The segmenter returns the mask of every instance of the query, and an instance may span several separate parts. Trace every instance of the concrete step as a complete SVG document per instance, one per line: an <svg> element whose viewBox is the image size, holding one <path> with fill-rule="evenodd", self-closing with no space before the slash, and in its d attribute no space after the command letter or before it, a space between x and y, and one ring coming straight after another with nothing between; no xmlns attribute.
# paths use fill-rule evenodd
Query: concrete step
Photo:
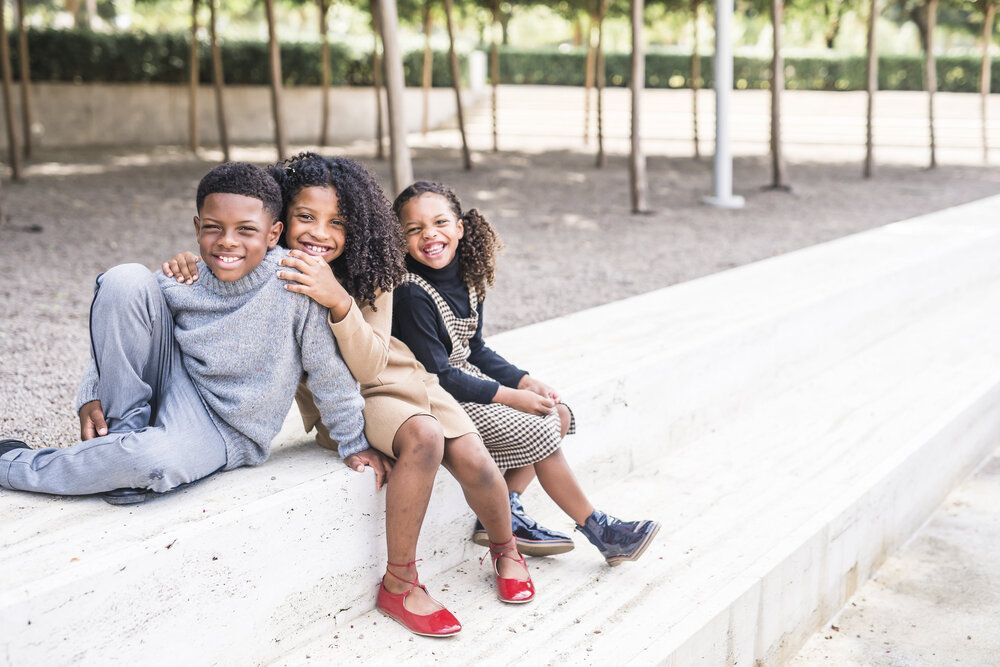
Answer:
<svg viewBox="0 0 1000 667"><path fill-rule="evenodd" d="M488 567L469 562L429 582L431 591L466 624L463 633L447 641L413 638L373 611L285 656L273 664L382 664L389 655L396 664L424 664L430 651L443 664L509 664L526 655L535 664L778 664L791 657L811 632L838 611L851 592L918 527L939 502L998 441L1000 425L1000 316L981 317L981 304L1000 300L1000 280L969 293L813 378L736 417L694 443L667 453L593 493L596 504L630 519L656 512L665 524L660 536L640 562L609 569L582 537L575 552L552 558L529 559L540 594L532 605L512 608L494 600ZM570 526L535 491L524 499L548 526L566 529ZM619 470L612 451L606 467Z"/></svg>
<svg viewBox="0 0 1000 667"><path fill-rule="evenodd" d="M68 499L0 492L0 665L188 661L204 664L294 664L327 647L334 634L358 651L373 636L440 654L447 646L494 645L484 630L511 625L520 637L531 627L559 642L530 642L543 655L616 655L603 639L626 628L649 641L648 623L655 622L654 644L635 643L659 658L724 650L771 660L804 633L799 606L782 600L789 567L815 578L797 596L814 617L843 596L948 490L956 473L975 463L982 439L995 435L995 323L981 304L997 301L1000 198L993 198L494 337L490 344L562 391L577 413L581 433L567 442L567 455L595 503L625 518L657 516L666 528L641 563L608 570L585 542L567 557L532 560L540 599L524 610L494 605L486 567L471 567L481 550L467 540L473 518L450 476L440 474L420 542L423 578L459 615L469 630L451 641L428 645L369 615L384 561L383 498L373 492L373 478L346 470L329 452L315 448L290 416L270 461L261 467L228 472L140 507L115 509L93 498ZM566 524L549 501L535 492L527 495L532 511L555 527ZM689 606L660 606L664 595ZM632 606L651 618L633 619ZM775 594L782 613L771 614ZM756 636L749 654L744 638ZM581 599L604 601L595 608Z"/></svg>

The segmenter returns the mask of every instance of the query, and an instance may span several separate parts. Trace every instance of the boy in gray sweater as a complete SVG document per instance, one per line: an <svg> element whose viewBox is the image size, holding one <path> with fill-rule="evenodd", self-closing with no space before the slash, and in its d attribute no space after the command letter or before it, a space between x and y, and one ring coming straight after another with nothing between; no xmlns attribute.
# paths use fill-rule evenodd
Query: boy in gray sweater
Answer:
<svg viewBox="0 0 1000 667"><path fill-rule="evenodd" d="M358 471L371 464L379 487L385 474L382 457L365 441L360 388L339 355L324 309L307 296L287 291L276 275L285 250L275 247L281 231L281 196L277 184L263 169L246 163L228 163L212 169L199 183L195 224L203 265L199 282L185 286L136 264L116 266L98 277L90 317L91 359L77 395L83 440L69 447L33 449L19 440L0 440L0 487L64 495L99 494L115 504L141 501L219 471L263 462L269 455L269 444L281 427L303 375L346 464Z"/></svg>

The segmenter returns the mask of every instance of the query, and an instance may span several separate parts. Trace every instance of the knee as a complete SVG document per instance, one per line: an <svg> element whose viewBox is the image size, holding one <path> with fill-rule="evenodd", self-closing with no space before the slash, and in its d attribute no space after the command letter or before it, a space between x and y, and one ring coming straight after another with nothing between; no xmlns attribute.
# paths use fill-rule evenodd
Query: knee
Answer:
<svg viewBox="0 0 1000 667"><path fill-rule="evenodd" d="M444 452L444 437L440 424L434 419L426 416L418 415L408 420L400 429L395 440L393 448L398 459L411 462L422 467L436 468L441 464Z"/></svg>
<svg viewBox="0 0 1000 667"><path fill-rule="evenodd" d="M135 263L114 266L98 278L99 294L119 301L130 296L144 295L150 290L159 290L155 277L145 266Z"/></svg>
<svg viewBox="0 0 1000 667"><path fill-rule="evenodd" d="M487 487L497 483L503 483L503 478L495 462L477 436L467 435L452 442L449 454L449 461L452 469L462 471L464 477L470 484L480 487Z"/></svg>
<svg viewBox="0 0 1000 667"><path fill-rule="evenodd" d="M566 433L568 432L572 422L572 415L568 407L564 404L561 403L556 406L560 421L560 438L565 437Z"/></svg>

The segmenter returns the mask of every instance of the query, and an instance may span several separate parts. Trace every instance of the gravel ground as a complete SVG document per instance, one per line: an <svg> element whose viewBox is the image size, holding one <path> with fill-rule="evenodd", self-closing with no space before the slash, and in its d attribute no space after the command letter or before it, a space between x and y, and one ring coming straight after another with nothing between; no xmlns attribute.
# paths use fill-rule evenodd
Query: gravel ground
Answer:
<svg viewBox="0 0 1000 667"><path fill-rule="evenodd" d="M769 174L765 158L737 158L735 165L736 193L746 197L746 208L727 212L698 204L711 185L711 160L654 157L649 160L651 215L629 215L626 158L612 156L606 170L595 170L592 155L571 151L478 153L474 171L464 172L455 150L423 148L414 152L414 174L452 184L468 206L479 207L497 226L507 246L501 258L497 289L489 298L487 334L572 312L1000 192L1000 167L942 166L932 172L917 166L882 166L873 180L862 180L858 164L792 163L787 166L792 193L764 190ZM215 163L172 149L155 149L144 153L106 152L51 153L35 159L24 184L3 183L8 219L0 229L0 437L19 437L34 445L66 445L75 440L77 428L73 407L76 385L88 353L87 316L94 276L117 263L136 261L153 267L178 251L195 248L191 223L196 182ZM333 152L359 155L389 184L387 164L371 161L356 147ZM236 157L269 160L270 151L247 149Z"/></svg>

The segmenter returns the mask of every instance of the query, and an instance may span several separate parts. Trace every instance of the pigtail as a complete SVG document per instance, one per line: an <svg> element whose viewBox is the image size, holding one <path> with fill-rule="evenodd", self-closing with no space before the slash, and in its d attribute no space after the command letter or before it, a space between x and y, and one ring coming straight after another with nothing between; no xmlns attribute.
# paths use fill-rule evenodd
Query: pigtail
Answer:
<svg viewBox="0 0 1000 667"><path fill-rule="evenodd" d="M480 301L484 299L487 288L492 287L495 281L496 259L497 253L503 248L503 244L494 228L477 209L469 209L460 218L464 227L464 235L459 244L457 253L459 274L470 289L475 290Z"/></svg>

